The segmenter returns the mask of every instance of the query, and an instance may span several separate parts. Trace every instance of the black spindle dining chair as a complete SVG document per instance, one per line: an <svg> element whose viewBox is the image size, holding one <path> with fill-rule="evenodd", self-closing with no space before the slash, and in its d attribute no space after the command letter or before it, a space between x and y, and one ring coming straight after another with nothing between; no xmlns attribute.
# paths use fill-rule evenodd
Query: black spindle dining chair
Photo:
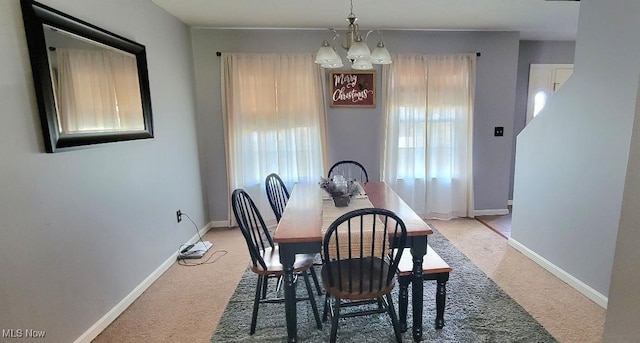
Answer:
<svg viewBox="0 0 640 343"><path fill-rule="evenodd" d="M271 173L266 177L265 182L266 193L271 207L276 218L277 222L279 222L281 218L289 198L290 194L283 181L277 173Z"/></svg>
<svg viewBox="0 0 640 343"><path fill-rule="evenodd" d="M242 189L235 189L232 194L232 206L235 217L246 241L251 257L251 270L258 275L251 321L250 334L254 334L256 329L257 316L260 303L282 303L285 299L266 299L266 292L269 278L280 278L283 274L283 267L280 262L278 246L274 243L261 215L254 202L246 191ZM298 301L303 300L309 300L311 305L318 329L322 328L317 307L310 284L308 273L313 264L314 255L298 254L295 259L294 266L294 273L302 275L308 292L308 297L295 299Z"/></svg>
<svg viewBox="0 0 640 343"><path fill-rule="evenodd" d="M351 317L386 312L390 316L397 342L401 342L401 333L396 313L392 301L391 292L395 285L395 277L402 250L393 256L393 246L405 246L407 235L405 224L396 214L389 210L377 208L364 208L349 212L336 219L329 227L325 234L323 242L323 265L321 276L326 293L323 320L327 319L328 311L332 312L331 342L336 342L338 321L340 317ZM355 310L340 314L341 307L358 306ZM333 307L330 306L330 298L333 298Z"/></svg>
<svg viewBox="0 0 640 343"><path fill-rule="evenodd" d="M361 183L368 182L369 180L367 172L363 165L356 161L347 160L343 160L336 163L329 169L328 176L329 179L332 179L334 175L343 175L345 179L349 180L353 180L357 181Z"/></svg>
<svg viewBox="0 0 640 343"><path fill-rule="evenodd" d="M279 223L290 196L290 194L283 181L277 173L270 173L265 180L265 187L268 200L276 218ZM318 295L322 295L322 290L318 280L318 278L313 266L310 270ZM321 263L317 264L321 266Z"/></svg>

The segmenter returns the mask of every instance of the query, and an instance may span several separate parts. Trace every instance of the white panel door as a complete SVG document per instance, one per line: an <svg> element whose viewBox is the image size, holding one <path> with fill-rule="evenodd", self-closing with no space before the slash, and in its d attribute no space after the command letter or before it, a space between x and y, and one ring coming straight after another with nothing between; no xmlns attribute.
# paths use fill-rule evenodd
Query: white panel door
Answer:
<svg viewBox="0 0 640 343"><path fill-rule="evenodd" d="M526 121L528 123L540 112L555 92L559 90L566 80L572 75L573 69L573 64L531 64L530 69L528 95Z"/></svg>

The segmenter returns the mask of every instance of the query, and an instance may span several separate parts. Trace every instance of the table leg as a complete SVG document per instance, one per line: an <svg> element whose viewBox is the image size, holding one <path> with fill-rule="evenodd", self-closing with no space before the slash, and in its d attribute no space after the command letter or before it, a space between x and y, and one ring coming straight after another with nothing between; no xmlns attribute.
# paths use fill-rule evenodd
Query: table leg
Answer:
<svg viewBox="0 0 640 343"><path fill-rule="evenodd" d="M441 273L437 276L436 305L436 312L435 329L442 329L444 326L444 315L446 296L446 284L449 277L449 273Z"/></svg>
<svg viewBox="0 0 640 343"><path fill-rule="evenodd" d="M427 241L427 237L413 237L411 247L411 252L413 259L414 267L413 265L412 296L413 326L412 331L414 341L418 342L422 340L423 331L422 328L423 306L423 270L422 265L423 261L423 257L426 253Z"/></svg>
<svg viewBox="0 0 640 343"><path fill-rule="evenodd" d="M283 266L284 276L284 287L285 309L286 321L288 337L288 342L297 342L297 318L296 285L294 277L294 270L293 266L295 259L295 250L287 244L280 244L280 261Z"/></svg>

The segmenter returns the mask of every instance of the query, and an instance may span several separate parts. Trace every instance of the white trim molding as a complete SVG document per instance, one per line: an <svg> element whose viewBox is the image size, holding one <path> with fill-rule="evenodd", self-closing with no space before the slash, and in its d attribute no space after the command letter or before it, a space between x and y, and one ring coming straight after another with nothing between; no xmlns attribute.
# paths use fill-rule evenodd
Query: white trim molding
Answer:
<svg viewBox="0 0 640 343"><path fill-rule="evenodd" d="M171 256L170 256L157 268L114 307L79 337L73 343L89 343L96 337L120 315L148 288L166 271L176 262L178 254L178 248ZM210 222L189 240L187 244L194 243L200 239L199 237L204 235L212 226L212 222Z"/></svg>
<svg viewBox="0 0 640 343"><path fill-rule="evenodd" d="M209 227L212 228L231 228L231 224L229 220L223 221L225 220L221 221L212 221L209 223ZM265 219L265 223L269 229L273 228L274 230L277 225L275 218L270 220Z"/></svg>
<svg viewBox="0 0 640 343"><path fill-rule="evenodd" d="M608 298L573 276L544 258L525 246L513 239L509 239L508 244L514 248L563 281L590 299L603 308L606 309L608 304Z"/></svg>
<svg viewBox="0 0 640 343"><path fill-rule="evenodd" d="M210 228L229 228L230 226L230 221L228 220L224 221L224 220L222 221L212 221L208 224Z"/></svg>
<svg viewBox="0 0 640 343"><path fill-rule="evenodd" d="M486 210L474 210L474 216L494 215L504 215L509 214L509 210L507 209L490 209Z"/></svg>

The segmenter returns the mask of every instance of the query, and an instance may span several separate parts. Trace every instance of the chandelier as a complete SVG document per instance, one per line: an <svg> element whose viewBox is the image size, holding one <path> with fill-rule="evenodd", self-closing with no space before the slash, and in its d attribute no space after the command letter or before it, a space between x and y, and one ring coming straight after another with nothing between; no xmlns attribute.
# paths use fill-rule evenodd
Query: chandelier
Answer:
<svg viewBox="0 0 640 343"><path fill-rule="evenodd" d="M369 30L363 38L358 29L357 18L353 12L353 0L351 0L351 11L346 19L348 23L346 35L345 39L341 41L341 45L347 52L346 58L352 62L351 69L364 70L373 69L373 64L391 64L392 62L389 51L386 49L380 32L376 30ZM343 67L342 59L328 40L324 40L316 55L315 63L319 64L324 68L330 69ZM369 34L375 31L379 34L380 40L375 49L371 52L366 43ZM336 40L336 38L340 38L340 34L334 29L328 29L334 33L332 41Z"/></svg>

